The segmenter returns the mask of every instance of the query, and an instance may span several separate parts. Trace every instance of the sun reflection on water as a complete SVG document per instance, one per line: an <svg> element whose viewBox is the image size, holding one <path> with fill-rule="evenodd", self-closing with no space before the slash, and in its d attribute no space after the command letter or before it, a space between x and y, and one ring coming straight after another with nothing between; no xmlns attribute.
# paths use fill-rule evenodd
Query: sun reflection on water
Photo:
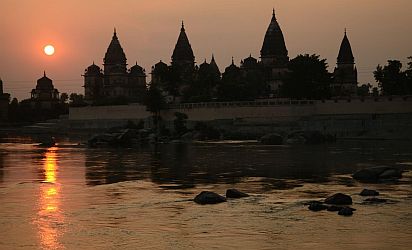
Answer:
<svg viewBox="0 0 412 250"><path fill-rule="evenodd" d="M44 179L40 187L39 194L38 211L35 219L35 223L38 227L38 232L42 248L47 249L61 249L65 247L59 241L63 233L62 226L64 221L64 217L61 208L61 199L60 195L61 187L58 181L58 168L57 156L58 148L53 147L47 149L43 163Z"/></svg>

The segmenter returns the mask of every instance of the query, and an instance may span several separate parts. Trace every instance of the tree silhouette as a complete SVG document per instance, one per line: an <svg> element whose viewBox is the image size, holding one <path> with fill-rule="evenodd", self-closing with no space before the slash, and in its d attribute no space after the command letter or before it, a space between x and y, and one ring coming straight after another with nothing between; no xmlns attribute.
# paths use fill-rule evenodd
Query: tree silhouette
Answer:
<svg viewBox="0 0 412 250"><path fill-rule="evenodd" d="M374 72L374 76L376 81L377 81L383 95L399 95L412 94L412 90L410 86L410 81L408 81L408 71L402 71L402 63L397 60L388 60L388 64L384 66L378 65L376 70Z"/></svg>
<svg viewBox="0 0 412 250"><path fill-rule="evenodd" d="M281 88L281 95L285 97L301 99L301 98L312 99L326 99L330 97L330 84L332 80L332 75L328 72L326 59L320 59L319 55L312 54L314 55L304 54L306 55L299 55L288 63L289 74Z"/></svg>

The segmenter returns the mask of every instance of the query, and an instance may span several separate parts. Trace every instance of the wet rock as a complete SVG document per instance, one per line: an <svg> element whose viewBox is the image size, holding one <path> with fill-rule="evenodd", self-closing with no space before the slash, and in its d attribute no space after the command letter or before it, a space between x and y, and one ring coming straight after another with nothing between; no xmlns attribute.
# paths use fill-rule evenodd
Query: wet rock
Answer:
<svg viewBox="0 0 412 250"><path fill-rule="evenodd" d="M240 191L236 189L228 189L226 192L226 198L241 198L248 197L249 195Z"/></svg>
<svg viewBox="0 0 412 250"><path fill-rule="evenodd" d="M376 181L388 179L397 179L402 178L402 171L398 169L393 167L383 166L378 166L376 167L368 168L357 171L353 176L354 179L362 181Z"/></svg>
<svg viewBox="0 0 412 250"><path fill-rule="evenodd" d="M353 209L349 207L343 207L338 213L338 215L347 216L352 216L353 214Z"/></svg>
<svg viewBox="0 0 412 250"><path fill-rule="evenodd" d="M388 201L387 199L375 198L369 198L365 200L364 203L372 204L376 204L387 203Z"/></svg>
<svg viewBox="0 0 412 250"><path fill-rule="evenodd" d="M360 196L378 196L379 194L379 192L375 190L363 189L361 193L360 192Z"/></svg>
<svg viewBox="0 0 412 250"><path fill-rule="evenodd" d="M262 144L271 145L282 145L283 143L283 137L281 135L274 133L270 133L272 134L268 134L262 137L261 137L260 141Z"/></svg>
<svg viewBox="0 0 412 250"><path fill-rule="evenodd" d="M202 191L201 193L197 195L194 199L194 202L204 205L205 204L217 204L222 202L226 202L226 198L216 193L207 191Z"/></svg>
<svg viewBox="0 0 412 250"><path fill-rule="evenodd" d="M301 135L297 134L293 134L287 137L289 138L286 140L287 145L288 144L305 144L306 142L306 138Z"/></svg>
<svg viewBox="0 0 412 250"><path fill-rule="evenodd" d="M327 209L327 211L334 212L339 211L343 208L339 206L331 205L333 206L329 206Z"/></svg>
<svg viewBox="0 0 412 250"><path fill-rule="evenodd" d="M325 199L325 203L327 204L336 205L351 205L352 203L352 198L349 196L341 193L337 193Z"/></svg>
<svg viewBox="0 0 412 250"><path fill-rule="evenodd" d="M308 208L309 210L317 212L318 211L320 211L328 209L328 206L325 205L320 202L311 202Z"/></svg>
<svg viewBox="0 0 412 250"><path fill-rule="evenodd" d="M384 171L379 175L379 179L398 179L402 178L402 171L398 169L394 168L390 169L387 169Z"/></svg>

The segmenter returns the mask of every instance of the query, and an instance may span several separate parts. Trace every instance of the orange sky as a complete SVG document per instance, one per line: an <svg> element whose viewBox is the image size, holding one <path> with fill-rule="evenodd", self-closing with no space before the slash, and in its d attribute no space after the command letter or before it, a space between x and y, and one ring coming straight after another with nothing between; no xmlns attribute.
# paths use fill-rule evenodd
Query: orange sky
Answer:
<svg viewBox="0 0 412 250"><path fill-rule="evenodd" d="M94 61L100 66L112 35L113 27L117 28L118 36L125 51L130 65L137 60L149 74L151 66L160 60L169 62L179 32L181 19L185 21L187 32L196 56L196 61L201 62L213 53L222 71L229 63L233 55L237 64L250 54L258 58L265 32L270 21L272 8L276 8L278 20L283 30L290 58L302 53L315 53L327 58L331 72L335 63L344 28L347 27L358 69L360 83L373 82L372 72L378 64L384 64L387 59L399 59L406 63L406 57L412 55L411 0L216 0L74 0L67 1L45 0L1 0L0 13L0 77L4 80L5 90L20 99L29 98L29 92L45 70L60 92L76 92L83 93L83 81L81 75L86 67ZM52 57L48 57L43 54L43 46L50 43L56 46L56 54Z"/></svg>

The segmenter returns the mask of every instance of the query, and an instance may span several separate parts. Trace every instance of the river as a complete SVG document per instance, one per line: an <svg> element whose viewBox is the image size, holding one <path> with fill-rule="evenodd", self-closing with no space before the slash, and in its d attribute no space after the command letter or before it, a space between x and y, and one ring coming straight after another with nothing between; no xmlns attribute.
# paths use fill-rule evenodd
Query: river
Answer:
<svg viewBox="0 0 412 250"><path fill-rule="evenodd" d="M0 141L0 249L408 249L412 243L412 172L406 172L400 181L376 184L365 184L352 180L351 174L361 168L378 165L396 166L412 171L412 157L411 142L394 142L376 141L366 142L350 141L318 146L264 146L254 142L240 142L232 141L209 143L175 144L129 149L88 148L69 141L61 141L56 147L40 148L30 138L10 138ZM309 200L320 200L336 192L342 192L352 196L356 210L352 217L344 217L332 212L312 212L303 204ZM203 189L223 194L227 188L236 188L252 195L243 199L232 200L216 205L199 205L190 200ZM381 192L381 196L392 201L386 204L374 205L363 204L364 198L358 195L363 188L375 189Z"/></svg>

